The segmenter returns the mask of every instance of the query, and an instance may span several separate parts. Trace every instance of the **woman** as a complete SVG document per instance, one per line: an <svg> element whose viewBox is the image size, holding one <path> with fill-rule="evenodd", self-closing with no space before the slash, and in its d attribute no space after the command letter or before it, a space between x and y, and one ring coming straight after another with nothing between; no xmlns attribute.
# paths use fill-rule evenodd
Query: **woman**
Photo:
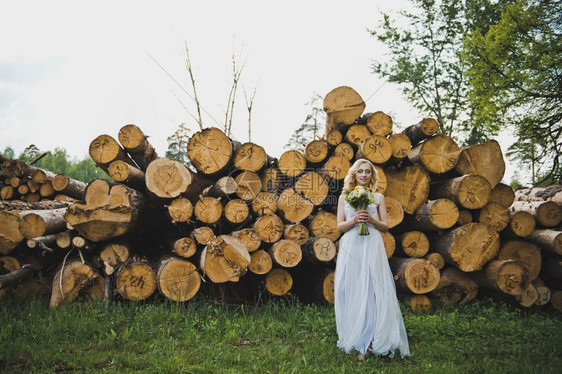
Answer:
<svg viewBox="0 0 562 374"><path fill-rule="evenodd" d="M340 240L335 275L335 313L338 338L337 346L348 353L356 349L358 359L364 359L366 354L387 355L393 358L397 347L402 357L410 355L406 332L396 294L394 280L388 262L380 231L388 231L388 221L384 197L381 193L374 193L378 178L373 164L366 159L359 159L353 164L344 180L343 194L339 197L337 212L337 228L343 234ZM375 203L368 206L366 210L356 211L345 199L345 192L352 190L356 186L362 186L373 191ZM357 225L365 221L369 230L369 235L359 235Z"/></svg>

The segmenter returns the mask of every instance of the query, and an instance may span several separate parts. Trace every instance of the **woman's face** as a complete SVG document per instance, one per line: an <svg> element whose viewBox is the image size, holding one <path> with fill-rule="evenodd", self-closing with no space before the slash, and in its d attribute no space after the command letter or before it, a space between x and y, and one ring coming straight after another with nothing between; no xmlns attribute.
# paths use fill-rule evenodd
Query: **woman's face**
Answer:
<svg viewBox="0 0 562 374"><path fill-rule="evenodd" d="M367 163L361 163L358 168L355 176L357 184L361 186L364 186L369 184L371 180L372 176L372 171L370 165Z"/></svg>

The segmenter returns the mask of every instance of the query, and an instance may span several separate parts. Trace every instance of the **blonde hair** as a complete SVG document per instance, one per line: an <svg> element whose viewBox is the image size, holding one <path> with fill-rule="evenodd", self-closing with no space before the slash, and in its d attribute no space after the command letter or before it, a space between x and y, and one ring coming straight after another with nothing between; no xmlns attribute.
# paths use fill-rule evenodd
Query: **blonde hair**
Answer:
<svg viewBox="0 0 562 374"><path fill-rule="evenodd" d="M356 174L358 169L361 164L366 163L370 166L371 170L371 179L369 183L366 187L371 190L375 191L378 181L378 174L376 169L374 165L369 160L361 158L361 159L356 160L349 170L344 180L343 187L343 192L348 191L354 188L357 184L356 178Z"/></svg>

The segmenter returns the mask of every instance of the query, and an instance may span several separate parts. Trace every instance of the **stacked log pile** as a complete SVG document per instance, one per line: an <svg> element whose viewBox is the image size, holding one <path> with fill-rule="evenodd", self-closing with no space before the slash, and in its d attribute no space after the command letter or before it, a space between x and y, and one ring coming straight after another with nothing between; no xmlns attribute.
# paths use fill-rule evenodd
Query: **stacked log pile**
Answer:
<svg viewBox="0 0 562 374"><path fill-rule="evenodd" d="M271 157L260 144L236 142L216 127L206 128L191 136L186 150L190 166L158 155L140 128L132 124L121 128L116 139L104 133L91 142L89 152L96 165L108 173L114 182L98 179L86 184L35 167L17 160L2 160L0 215L0 292L50 292L52 307L66 302L116 297L128 300L144 300L161 295L174 301L186 301L203 291L226 300L256 300L264 293L280 296L293 293L307 301L333 301L334 269L340 235L336 226L336 206L345 175L356 158L366 158L375 164L379 179L377 190L385 195L390 230L382 236L400 297L414 310L427 310L433 304L467 304L480 293L528 307L550 304L561 311L562 269L561 186L516 190L501 182L506 167L498 141L493 140L461 149L454 139L438 132L439 124L429 117L397 133L391 117L383 112L365 113L365 102L351 87L338 87L326 95L323 106L328 118L324 137L310 141L304 148L285 151L278 159ZM48 279L48 288L39 282Z"/></svg>

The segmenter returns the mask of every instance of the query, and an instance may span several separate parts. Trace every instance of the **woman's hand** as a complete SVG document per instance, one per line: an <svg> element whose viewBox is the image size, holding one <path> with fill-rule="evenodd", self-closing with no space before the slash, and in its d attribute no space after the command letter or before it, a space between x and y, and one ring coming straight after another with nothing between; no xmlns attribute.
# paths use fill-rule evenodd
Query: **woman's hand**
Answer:
<svg viewBox="0 0 562 374"><path fill-rule="evenodd" d="M371 222L371 217L367 210L361 210L355 215L354 219L355 223L367 222Z"/></svg>

